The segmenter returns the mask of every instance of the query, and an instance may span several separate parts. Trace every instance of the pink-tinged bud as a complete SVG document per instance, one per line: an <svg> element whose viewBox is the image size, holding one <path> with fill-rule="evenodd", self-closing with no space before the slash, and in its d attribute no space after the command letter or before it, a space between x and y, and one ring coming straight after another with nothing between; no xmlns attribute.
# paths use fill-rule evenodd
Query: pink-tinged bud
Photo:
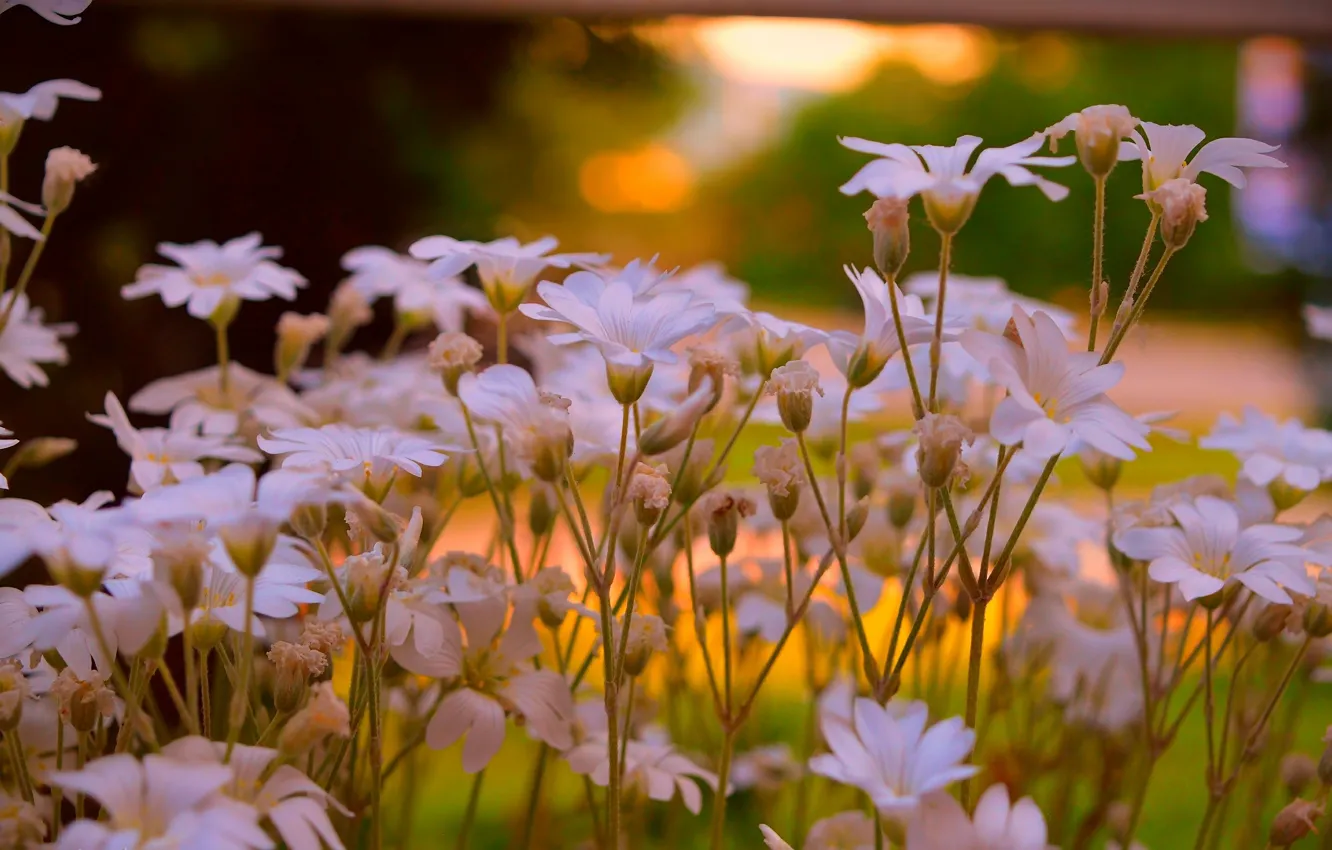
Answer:
<svg viewBox="0 0 1332 850"><path fill-rule="evenodd" d="M479 342L466 334L455 332L440 333L430 344L428 350L428 364L432 370L440 374L446 389L450 395L456 395L459 380L462 375L473 371L483 357L483 348Z"/></svg>
<svg viewBox="0 0 1332 850"><path fill-rule="evenodd" d="M1139 124L1139 119L1133 116L1126 107L1119 105L1096 105L1069 116L1059 123L1045 130L1053 152L1056 147L1056 141L1071 131L1075 134L1075 140L1079 159L1084 168L1094 177L1104 177L1112 171L1118 160L1120 141Z"/></svg>
<svg viewBox="0 0 1332 850"><path fill-rule="evenodd" d="M76 184L91 175L96 169L96 165L84 154L72 148L61 147L51 150L48 154L42 192L43 203L47 210L48 217L58 215L68 208L73 198Z"/></svg>
<svg viewBox="0 0 1332 850"><path fill-rule="evenodd" d="M303 315L293 312L285 312L279 319L277 326L277 340L274 353L275 373L280 380L285 381L287 377L303 368L313 345L320 340L328 333L331 323L327 317L318 313Z"/></svg>
<svg viewBox="0 0 1332 850"><path fill-rule="evenodd" d="M824 395L817 370L805 360L792 360L772 371L767 387L767 393L777 396L778 410L783 424L794 433L802 433L811 425L813 410L813 395L816 391L820 396Z"/></svg>
<svg viewBox="0 0 1332 850"><path fill-rule="evenodd" d="M734 549L738 532L739 520L753 515L756 507L752 501L740 495L719 491L712 491L700 500L700 506L706 518L709 541L713 552L720 557L727 557Z"/></svg>
<svg viewBox="0 0 1332 850"><path fill-rule="evenodd" d="M1134 197L1146 200L1154 211L1159 211L1162 239L1167 247L1176 250L1183 247L1190 238L1199 222L1206 221L1208 217L1205 208L1206 191L1204 187L1186 178L1172 178L1157 188Z"/></svg>
<svg viewBox="0 0 1332 850"><path fill-rule="evenodd" d="M888 277L895 277L904 265L910 250L909 212L907 199L889 197L877 199L868 211L864 213L868 228L873 235L873 256L876 266L882 274Z"/></svg>
<svg viewBox="0 0 1332 850"><path fill-rule="evenodd" d="M1288 847L1308 835L1315 827L1317 821L1323 814L1323 806L1300 798L1291 802L1278 813L1273 822L1269 834L1269 840L1272 846L1278 848Z"/></svg>
<svg viewBox="0 0 1332 850"><path fill-rule="evenodd" d="M947 486L956 467L962 444L974 442L974 434L958 417L952 415L928 413L912 427L919 440L917 459L921 478L927 486L936 489Z"/></svg>

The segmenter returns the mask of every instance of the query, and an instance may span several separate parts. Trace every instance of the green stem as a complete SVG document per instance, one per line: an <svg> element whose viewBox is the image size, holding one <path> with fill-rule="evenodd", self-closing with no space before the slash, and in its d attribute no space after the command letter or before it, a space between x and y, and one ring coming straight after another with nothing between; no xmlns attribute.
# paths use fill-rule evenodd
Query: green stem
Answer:
<svg viewBox="0 0 1332 850"><path fill-rule="evenodd" d="M475 819L481 788L487 770L483 769L476 773L473 779L463 822L459 830L455 846L457 850L463 850L467 847L470 834Z"/></svg>
<svg viewBox="0 0 1332 850"><path fill-rule="evenodd" d="M199 654L199 669L201 698L202 726L201 730L204 736L211 738L213 733L211 689L211 676L209 665L210 649L200 649Z"/></svg>
<svg viewBox="0 0 1332 850"><path fill-rule="evenodd" d="M396 357L400 351L403 344L410 333L409 324L400 316L396 316L393 329L382 350L379 357L381 361L389 361Z"/></svg>
<svg viewBox="0 0 1332 850"><path fill-rule="evenodd" d="M1127 319L1119 329L1117 336L1113 332L1099 363L1103 365L1110 362L1119 347L1143 314L1147 303L1166 266L1178 249L1173 247L1167 247L1160 258L1140 296L1132 306Z"/></svg>
<svg viewBox="0 0 1332 850"><path fill-rule="evenodd" d="M928 408L937 412L937 383L940 361L948 271L951 260L951 253L953 234L944 232L941 236L939 278L936 309L935 328L930 350L930 374ZM902 353L905 359L908 354L904 349Z"/></svg>
<svg viewBox="0 0 1332 850"><path fill-rule="evenodd" d="M973 603L968 670L965 723L968 728L975 729L978 706L979 688L983 651L985 620L989 600L989 596L983 596ZM972 779L963 783L961 791L961 802L964 808L970 810L973 787Z"/></svg>
<svg viewBox="0 0 1332 850"><path fill-rule="evenodd" d="M1094 178L1095 188L1095 205L1094 209L1091 296L1090 324L1087 351L1095 352L1099 322L1105 307L1100 301L1100 289L1102 281L1106 176L1097 174Z"/></svg>
<svg viewBox="0 0 1332 850"><path fill-rule="evenodd" d="M34 243L33 247L29 253L21 271L14 290L3 313L0 317L0 332L2 332L8 323L20 297L24 294L34 271L48 241L56 218L56 214L48 214L43 223L41 231L42 238Z"/></svg>
<svg viewBox="0 0 1332 850"><path fill-rule="evenodd" d="M253 648L254 638L252 624L255 590L255 578L247 575L246 580L244 611L244 624L242 656L238 661L239 671L239 682L232 700L229 719L230 724L224 761L229 762L233 751L239 739L241 729L244 725L248 703L252 668L254 667Z"/></svg>
<svg viewBox="0 0 1332 850"><path fill-rule="evenodd" d="M498 317L497 324L497 363L502 364L508 364L508 324L509 314L506 312L501 312Z"/></svg>
<svg viewBox="0 0 1332 850"><path fill-rule="evenodd" d="M890 303L902 358L912 393L913 413L916 419L922 418L925 411L921 392L913 363L909 354L905 331L901 316L895 275L889 275L884 278L890 294Z"/></svg>
<svg viewBox="0 0 1332 850"><path fill-rule="evenodd" d="M734 731L728 727L725 732L718 775L717 789L714 799L711 846L712 850L722 850L725 845L725 824L727 804L727 791L734 747Z"/></svg>
<svg viewBox="0 0 1332 850"><path fill-rule="evenodd" d="M541 743L531 782L522 833L521 847L527 850L532 847L532 839L535 832L534 828L545 771L550 751L550 746Z"/></svg>

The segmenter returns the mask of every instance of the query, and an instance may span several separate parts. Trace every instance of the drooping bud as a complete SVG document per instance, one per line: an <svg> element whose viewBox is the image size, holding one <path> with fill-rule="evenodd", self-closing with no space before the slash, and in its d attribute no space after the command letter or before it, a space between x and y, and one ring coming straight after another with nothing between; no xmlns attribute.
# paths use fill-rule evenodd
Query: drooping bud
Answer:
<svg viewBox="0 0 1332 850"><path fill-rule="evenodd" d="M280 382L285 382L289 376L303 368L313 345L320 340L328 333L331 323L328 317L317 313L302 315L291 311L281 314L276 328L277 336L274 355L275 373Z"/></svg>
<svg viewBox="0 0 1332 850"><path fill-rule="evenodd" d="M767 487L769 503L775 518L784 522L794 516L798 507L801 490L806 482L806 475L797 441L787 437L777 446L764 445L755 450L753 474Z"/></svg>
<svg viewBox="0 0 1332 850"><path fill-rule="evenodd" d="M1273 847L1280 848L1288 847L1308 835L1315 828L1317 820L1322 816L1324 806L1307 800L1297 799L1286 805L1274 818L1269 834L1269 841Z"/></svg>
<svg viewBox="0 0 1332 850"><path fill-rule="evenodd" d="M43 204L47 209L48 216L55 216L66 210L72 201L76 184L92 174L96 169L96 165L84 154L72 148L60 147L49 151L47 158L42 193Z"/></svg>
<svg viewBox="0 0 1332 850"><path fill-rule="evenodd" d="M335 694L332 683L325 682L314 686L307 704L294 715L283 728L279 736L278 749L282 754L293 757L303 756L331 736L350 737L350 713L346 705Z"/></svg>
<svg viewBox="0 0 1332 850"><path fill-rule="evenodd" d="M720 557L727 557L734 549L740 519L752 516L755 509L754 503L744 496L723 491L711 491L700 500L700 507L706 518L709 541L713 552Z"/></svg>
<svg viewBox="0 0 1332 850"><path fill-rule="evenodd" d="M1155 189L1136 196L1147 201L1152 209L1160 213L1160 229L1163 241L1168 248L1177 250L1187 243L1199 222L1206 221L1208 217L1205 208L1206 188L1186 178L1172 178Z"/></svg>
<svg viewBox="0 0 1332 850"><path fill-rule="evenodd" d="M626 498L633 504L637 521L644 527L652 526L659 520L663 511L669 506L671 499L671 486L666 474L667 468L663 465L655 467L639 463L630 478L626 491Z"/></svg>
<svg viewBox="0 0 1332 850"><path fill-rule="evenodd" d="M794 433L802 433L809 428L813 413L813 395L816 391L820 396L824 395L817 370L805 360L792 360L772 371L767 387L767 392L776 396L779 414L784 425Z"/></svg>
<svg viewBox="0 0 1332 850"><path fill-rule="evenodd" d="M30 688L21 666L16 660L0 661L0 732L9 733L16 729L20 721L24 704L30 692Z"/></svg>
<svg viewBox="0 0 1332 850"><path fill-rule="evenodd" d="M456 396L459 379L465 374L472 372L483 357L484 351L480 343L469 335L457 332L440 333L428 346L428 363L431 369L440 374L446 390L452 395Z"/></svg>
<svg viewBox="0 0 1332 850"><path fill-rule="evenodd" d="M950 414L927 413L912 426L918 437L917 463L922 481L933 490L947 486L957 464L963 443L972 444L974 436L970 429L957 417Z"/></svg>
<svg viewBox="0 0 1332 850"><path fill-rule="evenodd" d="M1301 752L1291 752L1283 757L1279 766L1279 774L1282 782L1291 797L1299 797L1308 786L1317 778L1318 764L1311 756Z"/></svg>
<svg viewBox="0 0 1332 850"><path fill-rule="evenodd" d="M873 235L873 257L876 266L885 277L893 278L898 274L905 263L910 250L909 212L907 199L889 197L877 199L868 211L864 213L868 228Z"/></svg>
<svg viewBox="0 0 1332 850"><path fill-rule="evenodd" d="M322 675L329 664L325 654L307 645L279 641L274 643L267 656L274 666L274 705L279 711L286 712L296 711L304 700L311 681Z"/></svg>

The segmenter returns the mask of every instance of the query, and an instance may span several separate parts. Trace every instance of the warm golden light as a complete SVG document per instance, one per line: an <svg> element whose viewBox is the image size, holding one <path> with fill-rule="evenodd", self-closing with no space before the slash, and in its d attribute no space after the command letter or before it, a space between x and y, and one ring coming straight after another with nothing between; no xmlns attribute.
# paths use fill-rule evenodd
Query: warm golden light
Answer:
<svg viewBox="0 0 1332 850"><path fill-rule="evenodd" d="M661 144L651 144L633 151L611 151L595 154L585 161L580 170L579 185L582 196L593 207L604 212L625 212L658 213L675 211L687 205L692 198L695 180L694 169L680 154Z"/></svg>

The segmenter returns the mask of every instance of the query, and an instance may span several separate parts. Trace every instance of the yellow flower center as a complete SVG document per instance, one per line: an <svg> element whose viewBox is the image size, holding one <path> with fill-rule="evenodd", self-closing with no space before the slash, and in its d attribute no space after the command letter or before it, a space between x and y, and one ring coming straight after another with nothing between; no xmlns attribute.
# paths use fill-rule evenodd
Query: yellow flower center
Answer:
<svg viewBox="0 0 1332 850"><path fill-rule="evenodd" d="M218 272L205 275L196 273L189 276L196 286L203 287L222 287L230 285L232 281L228 275Z"/></svg>

